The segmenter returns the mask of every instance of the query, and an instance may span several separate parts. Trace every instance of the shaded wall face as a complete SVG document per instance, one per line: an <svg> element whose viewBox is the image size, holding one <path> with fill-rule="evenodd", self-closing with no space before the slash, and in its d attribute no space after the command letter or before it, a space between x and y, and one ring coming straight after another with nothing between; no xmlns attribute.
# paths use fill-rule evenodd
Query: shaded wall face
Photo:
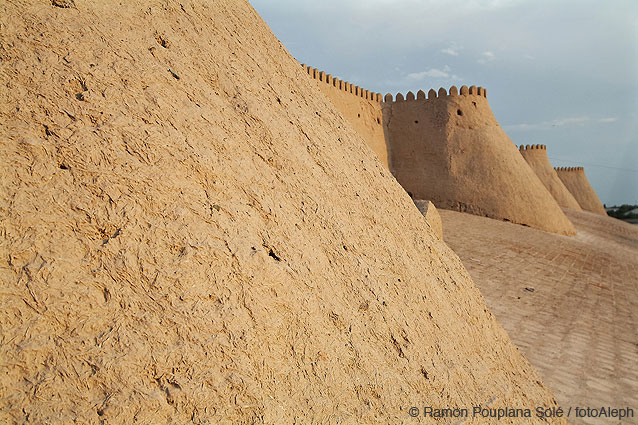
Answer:
<svg viewBox="0 0 638 425"><path fill-rule="evenodd" d="M383 108L387 133L392 145L391 170L402 186L416 198L431 199L439 206L484 215L481 199L485 184L484 178L490 178L480 170L486 167L485 161L476 161L477 157L483 156L483 142L472 139L477 135L471 133L476 129L491 129L498 126L491 113L486 99L478 96L440 96L426 99L404 100L384 104ZM454 137L464 132L469 132L462 137ZM475 180L472 176L480 177Z"/></svg>
<svg viewBox="0 0 638 425"><path fill-rule="evenodd" d="M445 138L445 127L449 118L448 113L444 105L433 106L432 102L446 102L442 100L435 100L428 101L398 101L394 103L383 103L384 124L386 133L391 146L390 169L395 177L404 188L414 199L430 199L437 205L442 204L443 199L440 195L446 193L447 183L443 176L449 174L450 158L445 146L439 142ZM436 184L441 189L435 194L429 183Z"/></svg>

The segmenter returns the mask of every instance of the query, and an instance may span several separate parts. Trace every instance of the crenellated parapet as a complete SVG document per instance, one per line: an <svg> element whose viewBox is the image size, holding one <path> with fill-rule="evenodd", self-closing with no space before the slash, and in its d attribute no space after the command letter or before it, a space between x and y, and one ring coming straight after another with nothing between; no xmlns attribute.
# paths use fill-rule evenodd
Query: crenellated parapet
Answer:
<svg viewBox="0 0 638 425"><path fill-rule="evenodd" d="M537 150L546 150L546 145L537 144L535 145L520 145L519 149L520 151Z"/></svg>
<svg viewBox="0 0 638 425"><path fill-rule="evenodd" d="M376 102L382 102L382 95L379 93L375 93L348 82L332 76L332 75L309 66L302 64L301 65L312 78L318 81L329 85L337 89L368 100Z"/></svg>
<svg viewBox="0 0 638 425"><path fill-rule="evenodd" d="M459 89L454 85L449 88L449 90L442 87L437 90L431 89L426 94L423 90L419 90L416 95L410 90L405 96L401 93L397 93L395 97L390 93L383 96L379 93L375 93L348 82L335 77L323 71L309 66L305 64L300 64L304 69L313 79L331 86L337 89L371 101L390 103L408 101L421 101L458 96L476 96L487 97L487 91L484 87L471 86L469 87L464 85Z"/></svg>
<svg viewBox="0 0 638 425"><path fill-rule="evenodd" d="M464 85L459 89L455 86L451 86L448 91L444 87L437 89L439 90L430 89L427 94L423 90L419 90L416 95L410 91L404 96L402 93L397 93L393 101L393 95L389 93L384 96L384 102L388 103L431 100L459 96L477 96L486 97L486 90L482 87L472 86L468 87Z"/></svg>
<svg viewBox="0 0 638 425"><path fill-rule="evenodd" d="M553 168L557 171L584 171L584 167L555 167Z"/></svg>

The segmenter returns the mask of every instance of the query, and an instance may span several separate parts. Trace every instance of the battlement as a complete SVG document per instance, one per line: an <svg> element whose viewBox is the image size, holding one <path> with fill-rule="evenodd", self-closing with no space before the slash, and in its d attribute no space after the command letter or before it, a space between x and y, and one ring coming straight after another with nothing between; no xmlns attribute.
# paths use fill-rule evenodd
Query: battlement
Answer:
<svg viewBox="0 0 638 425"><path fill-rule="evenodd" d="M535 145L520 145L519 149L520 151L535 150L546 150L546 145L537 144Z"/></svg>
<svg viewBox="0 0 638 425"><path fill-rule="evenodd" d="M486 90L482 87L472 86L468 87L464 85L459 89L455 86L450 86L449 91L442 87L437 90L431 89L429 90L426 98L426 94L423 90L419 90L416 95L410 91L404 96L401 92L397 94L393 101L393 95L389 93L384 96L384 103L392 103L408 101L421 101L444 98L458 96L477 96L486 97Z"/></svg>
<svg viewBox="0 0 638 425"><path fill-rule="evenodd" d="M382 96L380 93L376 93L339 79L325 72L309 66L302 64L301 65L312 78L316 80L327 84L337 89L371 101L382 102Z"/></svg>
<svg viewBox="0 0 638 425"><path fill-rule="evenodd" d="M553 168L557 171L584 171L584 167L555 167Z"/></svg>
<svg viewBox="0 0 638 425"><path fill-rule="evenodd" d="M380 102L391 103L407 101L421 101L451 97L456 96L478 96L487 97L487 91L484 87L471 86L469 87L464 85L459 89L453 85L447 90L442 87L437 90L430 89L427 94L422 90L419 90L416 95L410 90L405 96L401 93L397 93L395 98L390 92L383 96L379 93L375 93L348 82L335 77L323 71L309 66L305 64L300 64L304 69L313 79L327 84L337 89L371 101Z"/></svg>

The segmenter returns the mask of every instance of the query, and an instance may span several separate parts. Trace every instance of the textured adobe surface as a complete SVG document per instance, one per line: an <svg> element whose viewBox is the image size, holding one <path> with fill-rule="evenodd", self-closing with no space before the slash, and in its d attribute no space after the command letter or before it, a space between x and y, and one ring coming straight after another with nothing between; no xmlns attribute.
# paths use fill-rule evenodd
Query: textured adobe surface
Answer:
<svg viewBox="0 0 638 425"><path fill-rule="evenodd" d="M493 115L486 99L474 86L471 91L462 86L461 94L452 86L449 96L443 88L437 94L431 89L427 99L409 94L404 101L400 95L395 102L384 102L383 109L391 145L391 170L403 187L416 199L429 199L439 208L451 209L509 221L560 234L574 234L574 228L551 195L518 152L516 147L500 127Z"/></svg>
<svg viewBox="0 0 638 425"><path fill-rule="evenodd" d="M583 167L561 167L556 169L558 176L577 201L582 209L602 215L607 215L606 210L586 177Z"/></svg>
<svg viewBox="0 0 638 425"><path fill-rule="evenodd" d="M576 237L565 237L493 220L449 211L440 211L446 231L446 241L460 256L490 307L516 344L538 369L562 406L620 407L638 407L638 315L638 226L585 211L565 210L577 231ZM618 425L618 419L589 418L580 420L570 418L570 424ZM622 424L636 424L636 417L625 419Z"/></svg>
<svg viewBox="0 0 638 425"><path fill-rule="evenodd" d="M410 405L465 406L479 403L489 407L553 405L552 395L491 314L456 255L434 235L401 187L245 1L94 2L75 0L65 9L44 1L0 2L0 75L0 194L0 422L7 423L281 423L415 423L405 412Z"/></svg>
<svg viewBox="0 0 638 425"><path fill-rule="evenodd" d="M556 171L551 165L548 159L546 145L529 145L525 146L521 145L519 150L521 154L560 206L564 208L568 208L576 210L582 210L579 204L560 179Z"/></svg>

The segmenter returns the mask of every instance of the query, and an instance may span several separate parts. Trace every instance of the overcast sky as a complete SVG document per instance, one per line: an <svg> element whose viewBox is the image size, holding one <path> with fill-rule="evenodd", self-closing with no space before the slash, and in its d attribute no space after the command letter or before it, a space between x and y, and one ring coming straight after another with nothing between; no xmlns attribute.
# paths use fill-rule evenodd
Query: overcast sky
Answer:
<svg viewBox="0 0 638 425"><path fill-rule="evenodd" d="M516 144L547 144L550 160L554 166L582 166L603 203L607 205L638 202L638 2L634 0L619 1L469 0L332 0L310 1L288 0L249 0L286 47L299 61L375 92L396 94L449 86L475 85L487 88L489 102L498 121Z"/></svg>

